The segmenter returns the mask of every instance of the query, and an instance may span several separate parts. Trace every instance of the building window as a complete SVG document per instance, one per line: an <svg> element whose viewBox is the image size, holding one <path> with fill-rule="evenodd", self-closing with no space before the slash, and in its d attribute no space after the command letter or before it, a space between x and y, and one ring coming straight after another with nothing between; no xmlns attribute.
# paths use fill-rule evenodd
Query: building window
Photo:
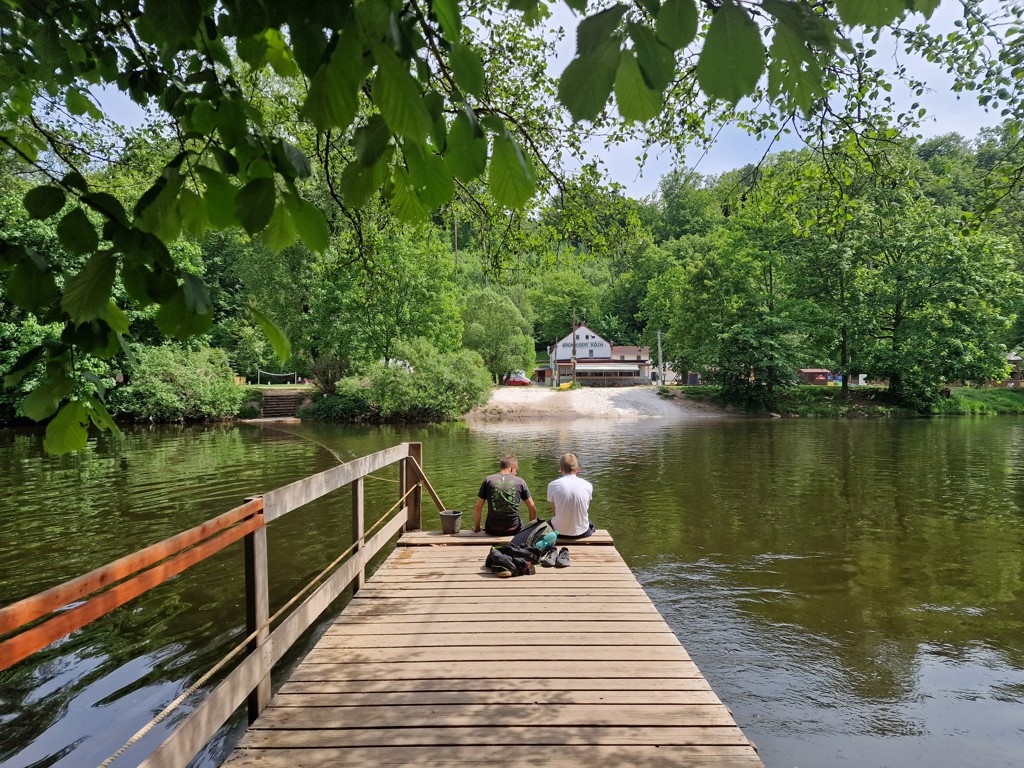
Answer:
<svg viewBox="0 0 1024 768"><path fill-rule="evenodd" d="M624 355L620 355L620 360L623 361L624 361L625 357Z"/></svg>
<svg viewBox="0 0 1024 768"><path fill-rule="evenodd" d="M589 351L589 357L591 357L591 359L594 355L594 351L595 350L591 349Z"/></svg>

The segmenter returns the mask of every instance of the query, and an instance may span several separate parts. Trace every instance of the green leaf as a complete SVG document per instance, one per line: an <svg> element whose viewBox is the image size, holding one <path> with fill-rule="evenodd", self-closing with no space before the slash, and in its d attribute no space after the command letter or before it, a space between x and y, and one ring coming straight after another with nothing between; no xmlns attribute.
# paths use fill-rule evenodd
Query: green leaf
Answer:
<svg viewBox="0 0 1024 768"><path fill-rule="evenodd" d="M274 350L280 363L286 363L291 357L291 349L289 340L276 324L255 307L249 305L248 309L252 318L261 329Z"/></svg>
<svg viewBox="0 0 1024 768"><path fill-rule="evenodd" d="M595 53L575 58L561 75L558 87L559 100L568 108L574 120L594 120L601 112L607 103L613 87L618 68L620 56L620 43L616 40L610 40L607 44Z"/></svg>
<svg viewBox="0 0 1024 768"><path fill-rule="evenodd" d="M297 236L296 228L284 203L279 203L276 207L266 228L262 234L261 238L268 247L275 251L280 251L291 246L296 242Z"/></svg>
<svg viewBox="0 0 1024 768"><path fill-rule="evenodd" d="M123 440L123 434L109 413L105 406L98 398L90 396L84 401L91 421L98 429L110 431L112 436L119 442Z"/></svg>
<svg viewBox="0 0 1024 768"><path fill-rule="evenodd" d="M129 332L129 323L128 318L124 311L113 302L109 302L101 318L115 333L126 334Z"/></svg>
<svg viewBox="0 0 1024 768"><path fill-rule="evenodd" d="M92 101L87 94L75 88L71 88L67 92L65 100L68 111L73 115L80 115L87 114L94 119L99 120L103 118L103 114Z"/></svg>
<svg viewBox="0 0 1024 768"><path fill-rule="evenodd" d="M107 219L112 220L124 226L128 226L129 224L127 213L119 199L110 194L102 192L91 192L84 195L82 200L95 211L105 216Z"/></svg>
<svg viewBox="0 0 1024 768"><path fill-rule="evenodd" d="M379 45L374 47L374 54L378 67L377 75L373 84L374 101L380 109L382 116L392 132L403 137L415 140L422 140L430 131L432 122L423 100L418 81L409 73L408 62L401 60L389 47Z"/></svg>
<svg viewBox="0 0 1024 768"><path fill-rule="evenodd" d="M33 372L45 353L46 349L43 345L39 345L30 349L19 357L15 363L6 373L3 381L4 387L11 388L16 386L29 374Z"/></svg>
<svg viewBox="0 0 1024 768"><path fill-rule="evenodd" d="M692 0L666 0L657 15L656 26L656 33L659 38L673 49L678 50L683 48L694 40L697 31L699 16L697 8Z"/></svg>
<svg viewBox="0 0 1024 768"><path fill-rule="evenodd" d="M64 176L61 181L63 186L73 188L83 193L87 193L89 190L88 184L82 175L76 171L71 171Z"/></svg>
<svg viewBox="0 0 1024 768"><path fill-rule="evenodd" d="M363 125L356 129L354 136L353 143L359 163L367 167L371 167L376 164L391 141L391 134L383 119L378 115L374 115Z"/></svg>
<svg viewBox="0 0 1024 768"><path fill-rule="evenodd" d="M813 54L804 41L787 26L781 24L776 26L771 49L769 72L769 92L774 98L786 94L807 116L810 112L815 98L823 92L824 75Z"/></svg>
<svg viewBox="0 0 1024 768"><path fill-rule="evenodd" d="M454 195L454 186L451 172L441 157L431 152L423 150L420 146L413 143L405 143L403 147L403 152L409 172L410 180L418 198L430 209L438 208L451 200Z"/></svg>
<svg viewBox="0 0 1024 768"><path fill-rule="evenodd" d="M211 168L199 166L197 170L206 188L204 199L210 222L217 228L225 228L237 223L235 215L236 199L238 190L228 179L225 175Z"/></svg>
<svg viewBox="0 0 1024 768"><path fill-rule="evenodd" d="M920 12L928 19L930 19L935 10L938 8L940 0L914 0L914 10Z"/></svg>
<svg viewBox="0 0 1024 768"><path fill-rule="evenodd" d="M212 227L208 214L206 204L203 198L185 187L179 194L178 206L182 227L190 234L197 237L202 235Z"/></svg>
<svg viewBox="0 0 1024 768"><path fill-rule="evenodd" d="M199 313L189 310L184 290L179 288L170 299L162 304L155 317L157 326L164 334L181 340L185 340L204 333L212 326L213 312Z"/></svg>
<svg viewBox="0 0 1024 768"><path fill-rule="evenodd" d="M143 18L139 20L140 32L144 39L155 43L166 51L174 52L188 45L198 32L202 16L202 9L198 0L145 0Z"/></svg>
<svg viewBox="0 0 1024 768"><path fill-rule="evenodd" d="M183 278L182 291L184 295L186 309L193 314L205 314L212 313L213 305L208 289L200 278L191 274L186 274Z"/></svg>
<svg viewBox="0 0 1024 768"><path fill-rule="evenodd" d="M46 427L43 447L47 453L57 455L69 453L86 447L88 440L88 433L89 413L85 406L80 401L71 401L63 406Z"/></svg>
<svg viewBox="0 0 1024 768"><path fill-rule="evenodd" d="M577 29L577 53L579 57L595 52L606 44L617 28L627 9L626 5L619 3L611 7L590 16L581 21Z"/></svg>
<svg viewBox="0 0 1024 768"><path fill-rule="evenodd" d="M339 181L339 186L345 205L351 208L361 208L367 203L378 187L373 168L364 166L356 161L351 161L343 171Z"/></svg>
<svg viewBox="0 0 1024 768"><path fill-rule="evenodd" d="M117 260L111 251L98 251L93 254L80 272L65 283L61 305L75 323L82 323L99 318L105 310L110 298L116 272Z"/></svg>
<svg viewBox="0 0 1024 768"><path fill-rule="evenodd" d="M446 147L444 155L447 165L455 177L467 182L471 181L481 175L486 168L487 158L487 142L479 128L465 112L460 112L454 121L448 134Z"/></svg>
<svg viewBox="0 0 1024 768"><path fill-rule="evenodd" d="M125 258L121 273L121 281L128 295L140 305L144 307L155 302L156 298L151 291L151 285L153 278L153 271L142 259L135 255L130 255Z"/></svg>
<svg viewBox="0 0 1024 768"><path fill-rule="evenodd" d="M536 180L529 162L517 142L506 136L497 136L494 140L492 156L489 169L488 186L496 201L501 205L512 208L522 207L530 200L534 193L536 185Z"/></svg>
<svg viewBox="0 0 1024 768"><path fill-rule="evenodd" d="M174 241L180 233L181 221L177 201L184 180L177 168L166 168L162 177L140 198L135 207L136 223L139 228L152 234L166 242Z"/></svg>
<svg viewBox="0 0 1024 768"><path fill-rule="evenodd" d="M38 186L28 191L24 198L24 206L32 219L45 219L57 213L64 207L66 200L66 195L60 188L49 186Z"/></svg>
<svg viewBox="0 0 1024 768"><path fill-rule="evenodd" d="M330 240L330 230L327 222L323 214L315 205L299 198L289 197L286 202L298 235L306 246L312 250L321 253L327 250Z"/></svg>
<svg viewBox="0 0 1024 768"><path fill-rule="evenodd" d="M479 98L483 96L485 83L485 73L483 65L477 53L470 47L456 43L452 47L450 54L450 62L456 82L462 90Z"/></svg>
<svg viewBox="0 0 1024 768"><path fill-rule="evenodd" d="M403 169L396 168L394 175L391 197L391 204L398 218L402 221L408 223L420 223L427 217L427 210L416 194L411 181Z"/></svg>
<svg viewBox="0 0 1024 768"><path fill-rule="evenodd" d="M11 273L6 283L7 297L17 306L30 311L40 311L51 305L59 294L53 274L48 270L40 270L32 261L25 261L18 264Z"/></svg>
<svg viewBox="0 0 1024 768"><path fill-rule="evenodd" d="M889 24L904 13L907 7L904 0L836 0L836 5L841 21L845 24L851 26L881 27Z"/></svg>
<svg viewBox="0 0 1024 768"><path fill-rule="evenodd" d="M80 207L76 207L62 218L56 229L59 241L63 247L73 254L85 254L93 252L99 244L99 238L93 225Z"/></svg>
<svg viewBox="0 0 1024 768"><path fill-rule="evenodd" d="M270 178L258 178L245 185L237 194L235 201L235 216L249 234L254 235L263 229L269 221L274 211L276 195L274 181Z"/></svg>
<svg viewBox="0 0 1024 768"><path fill-rule="evenodd" d="M758 27L751 19L747 12L732 0L725 0L712 19L696 70L697 80L702 90L709 96L735 104L744 96L753 92L765 67L765 50Z"/></svg>
<svg viewBox="0 0 1024 768"><path fill-rule="evenodd" d="M447 38L453 40L458 40L461 29L461 15L458 0L432 0L431 5L432 10Z"/></svg>
<svg viewBox="0 0 1024 768"><path fill-rule="evenodd" d="M267 29L265 33L267 44L266 59L278 75L287 78L296 77L299 73L299 69L285 40L283 35L279 29Z"/></svg>
<svg viewBox="0 0 1024 768"><path fill-rule="evenodd" d="M290 179L304 179L309 177L312 172L309 160L303 152L289 142L283 140L279 140L273 143L273 156L275 169L284 177Z"/></svg>
<svg viewBox="0 0 1024 768"><path fill-rule="evenodd" d="M648 88L636 59L628 54L622 57L614 87L619 111L622 117L629 121L646 121L658 115L662 107L662 94Z"/></svg>
<svg viewBox="0 0 1024 768"><path fill-rule="evenodd" d="M675 74L676 67L675 56L672 50L662 43L649 28L635 24L629 24L630 35L634 42L634 52L646 85L650 89L660 93L670 84Z"/></svg>
<svg viewBox="0 0 1024 768"><path fill-rule="evenodd" d="M358 90L362 80L362 45L350 35L343 35L328 61L322 64L313 77L302 112L319 130L347 127L355 117L358 105Z"/></svg>
<svg viewBox="0 0 1024 768"><path fill-rule="evenodd" d="M236 50L240 59L255 69L262 67L265 61L264 57L267 49L267 43L265 35L261 34L245 37L237 39Z"/></svg>
<svg viewBox="0 0 1024 768"><path fill-rule="evenodd" d="M75 379L62 375L57 377L47 379L26 396L22 404L22 410L25 416L35 421L41 421L53 415L57 410L61 401L75 391L76 385Z"/></svg>

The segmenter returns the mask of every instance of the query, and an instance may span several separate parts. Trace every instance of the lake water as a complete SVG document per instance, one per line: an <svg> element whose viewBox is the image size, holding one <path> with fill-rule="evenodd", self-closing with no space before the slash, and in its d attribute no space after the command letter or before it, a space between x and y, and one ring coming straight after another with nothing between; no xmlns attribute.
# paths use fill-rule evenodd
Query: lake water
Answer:
<svg viewBox="0 0 1024 768"><path fill-rule="evenodd" d="M620 552L769 766L1021 766L1024 741L1024 419L1005 418L896 421L740 420L543 422L380 429L300 425L134 429L122 448L102 438L93 450L69 457L44 457L39 433L0 430L0 605L22 598L203 521L257 494L332 466L405 440L423 441L426 472L448 507L471 511L479 481L506 451L519 456L520 474L541 498L561 452L574 451L595 488L592 518L613 534ZM86 766L99 764L245 635L240 547L234 547L0 675L0 766ZM272 609L282 604L349 543L348 497L345 492L270 525ZM396 499L394 468L367 482L368 514L382 514ZM238 720L199 758L198 765L213 765L244 727ZM114 765L133 765L166 734L161 726ZM440 527L431 506L425 513L425 527Z"/></svg>

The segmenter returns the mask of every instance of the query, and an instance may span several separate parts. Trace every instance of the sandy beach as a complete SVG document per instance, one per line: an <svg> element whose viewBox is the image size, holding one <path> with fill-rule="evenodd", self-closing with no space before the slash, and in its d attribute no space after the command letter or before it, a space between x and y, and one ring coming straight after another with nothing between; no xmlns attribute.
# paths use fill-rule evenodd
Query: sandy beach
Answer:
<svg viewBox="0 0 1024 768"><path fill-rule="evenodd" d="M533 385L520 387L499 387L495 389L489 402L467 415L466 419L481 421L559 416L564 418L641 419L653 418L668 419L714 418L725 414L714 407L680 397L667 399L659 396L653 387L587 388L560 391L544 386Z"/></svg>

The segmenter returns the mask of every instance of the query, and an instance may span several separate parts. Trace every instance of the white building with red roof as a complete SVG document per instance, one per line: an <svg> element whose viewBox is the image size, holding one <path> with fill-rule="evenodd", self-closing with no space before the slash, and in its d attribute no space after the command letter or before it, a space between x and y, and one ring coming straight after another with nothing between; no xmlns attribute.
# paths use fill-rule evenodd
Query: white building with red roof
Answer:
<svg viewBox="0 0 1024 768"><path fill-rule="evenodd" d="M616 345L597 334L582 323L574 332L567 335L548 349L550 368L555 386L573 380L584 386L630 386L651 383L650 347Z"/></svg>

